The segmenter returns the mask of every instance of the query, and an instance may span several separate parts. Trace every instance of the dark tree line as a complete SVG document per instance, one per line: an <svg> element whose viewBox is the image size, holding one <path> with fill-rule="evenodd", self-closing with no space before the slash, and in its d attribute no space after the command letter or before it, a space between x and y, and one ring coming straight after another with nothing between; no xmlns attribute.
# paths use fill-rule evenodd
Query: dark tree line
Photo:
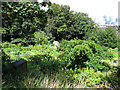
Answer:
<svg viewBox="0 0 120 90"><path fill-rule="evenodd" d="M3 42L7 41L13 43L17 43L21 42L25 44L35 44L35 36L38 38L43 35L41 34L44 32L44 34L43 36L48 37L48 40L56 40L61 41L62 39L69 40L76 38L83 40L94 40L96 43L110 47L117 47L117 34L115 29L110 27L103 31L97 26L95 25L93 20L91 18L90 19L86 13L82 13L73 11L71 11L69 6L65 5L61 5L53 3L52 4L47 2L40 3L36 2L2 2L2 22L3 26L2 33ZM41 6L45 6L48 5L48 10L46 11L42 9L41 10ZM37 36L33 34L36 32L42 33L40 34L38 34L39 36ZM41 41L43 40L38 40Z"/></svg>

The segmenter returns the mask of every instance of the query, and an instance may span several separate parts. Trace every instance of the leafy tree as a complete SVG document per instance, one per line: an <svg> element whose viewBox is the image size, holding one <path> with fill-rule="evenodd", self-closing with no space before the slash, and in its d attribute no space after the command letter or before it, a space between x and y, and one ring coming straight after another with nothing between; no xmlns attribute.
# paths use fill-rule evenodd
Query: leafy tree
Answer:
<svg viewBox="0 0 120 90"><path fill-rule="evenodd" d="M118 35L116 29L111 27L110 25L109 27L105 29L106 30L102 32L101 37L101 44L105 46L114 48L118 46Z"/></svg>
<svg viewBox="0 0 120 90"><path fill-rule="evenodd" d="M2 32L3 41L10 41L8 42L12 41L12 43L20 42L29 43L34 43L34 32L39 30L43 30L44 26L45 27L47 20L47 14L46 14L47 12L41 9L40 8L40 3L36 2L2 2L2 16L3 34Z"/></svg>
<svg viewBox="0 0 120 90"><path fill-rule="evenodd" d="M90 30L87 32L86 33L84 39L85 40L92 40L96 42L94 43L100 44L101 39L101 35L103 31L100 27L99 29L98 26L95 26L94 29Z"/></svg>
<svg viewBox="0 0 120 90"><path fill-rule="evenodd" d="M52 13L50 16L49 14L47 30L51 32L53 37L55 37L57 41L58 40L62 40L62 38L68 40L73 39L77 37L80 39L84 39L83 38L88 31L94 29L94 25L92 19L88 17L88 15L87 14L78 12L79 13L72 11L70 11L70 7L66 5L61 5L61 6L58 4L53 3L49 8L49 9Z"/></svg>

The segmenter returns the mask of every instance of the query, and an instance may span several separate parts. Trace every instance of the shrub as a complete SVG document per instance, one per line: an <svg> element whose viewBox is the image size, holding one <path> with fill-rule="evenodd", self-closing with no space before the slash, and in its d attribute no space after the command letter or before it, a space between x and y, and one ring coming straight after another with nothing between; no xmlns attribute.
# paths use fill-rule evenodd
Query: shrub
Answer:
<svg viewBox="0 0 120 90"><path fill-rule="evenodd" d="M74 48L75 46L83 43L83 41L79 39L78 40L76 39L72 40L69 41L67 40L62 40L60 43L60 47L57 49L64 51L70 48Z"/></svg>
<svg viewBox="0 0 120 90"><path fill-rule="evenodd" d="M105 64L101 62L101 59L99 59L99 56L95 56L94 58L90 59L90 61L87 61L85 64L86 66L90 68L91 67L96 71L105 71L111 68L108 67L110 66L104 65Z"/></svg>
<svg viewBox="0 0 120 90"><path fill-rule="evenodd" d="M8 63L10 59L10 58L5 52L3 48L2 51L2 63Z"/></svg>
<svg viewBox="0 0 120 90"><path fill-rule="evenodd" d="M75 65L82 66L84 66L84 63L82 63L88 60L89 60L93 53L95 53L96 43L95 45L94 41L90 41L78 40L80 39L76 40L77 39L73 40L69 40L71 41L63 40L60 44L60 48L58 49L63 51L63 54L60 55L60 57L64 62L66 67L70 68L72 68L70 67L75 68Z"/></svg>
<svg viewBox="0 0 120 90"><path fill-rule="evenodd" d="M103 45L109 47L116 48L118 45L118 35L116 29L111 27L109 27L104 30L106 31L103 31L102 35L101 33L101 45Z"/></svg>
<svg viewBox="0 0 120 90"><path fill-rule="evenodd" d="M96 48L96 52L90 59L90 61L87 61L86 64L88 67L91 67L95 69L95 71L99 71L97 70L102 71L104 71L110 69L110 66L103 62L102 64L102 59L107 60L105 59L109 60L107 59L112 60L113 58L113 54L114 53L110 52L109 48L106 48L108 47L98 45Z"/></svg>
<svg viewBox="0 0 120 90"><path fill-rule="evenodd" d="M97 40L99 39L94 36L91 37L90 36L88 40L91 40L98 44L100 44L99 40Z"/></svg>
<svg viewBox="0 0 120 90"><path fill-rule="evenodd" d="M15 38L17 39L12 39L11 43L13 44L17 44L21 43L23 46L27 46L28 44L28 42L26 38L22 39L24 38Z"/></svg>
<svg viewBox="0 0 120 90"><path fill-rule="evenodd" d="M86 33L84 39L85 40L92 40L96 42L94 43L100 44L101 35L103 31L102 29L97 27L96 25L94 29L87 32Z"/></svg>
<svg viewBox="0 0 120 90"><path fill-rule="evenodd" d="M37 32L35 32L34 35L36 44L47 44L48 43L48 39L50 39L46 36L45 32L41 31Z"/></svg>
<svg viewBox="0 0 120 90"><path fill-rule="evenodd" d="M109 49L108 47L98 45L96 49L97 51L95 55L96 56L100 56L100 59L107 59L112 60L113 58L113 54Z"/></svg>
<svg viewBox="0 0 120 90"><path fill-rule="evenodd" d="M74 58L72 59L72 63L73 65L84 66L84 62L88 61L89 60L90 60L91 55L92 57L92 52L90 47L86 44L82 45L76 45L73 49L73 54Z"/></svg>
<svg viewBox="0 0 120 90"><path fill-rule="evenodd" d="M97 44L93 41L76 40L72 40L68 41L66 40L64 40L60 43L60 48L58 49L63 51L63 52L59 57L64 63L64 67L70 68L74 69L76 64L78 69L79 67L80 69L80 65L82 67L86 67L86 66L94 68L96 71L99 70L101 71L106 70L107 66L110 69L108 65L102 64L101 61L103 59L108 59L112 60L113 59L113 55L107 47L103 46L101 46Z"/></svg>

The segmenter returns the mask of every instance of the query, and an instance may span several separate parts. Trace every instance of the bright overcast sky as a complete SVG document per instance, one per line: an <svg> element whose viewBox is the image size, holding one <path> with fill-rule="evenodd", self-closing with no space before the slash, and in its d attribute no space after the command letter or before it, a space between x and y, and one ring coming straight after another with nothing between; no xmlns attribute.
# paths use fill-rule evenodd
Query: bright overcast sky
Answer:
<svg viewBox="0 0 120 90"><path fill-rule="evenodd" d="M73 10L77 12L83 12L88 14L93 20L96 19L96 21L102 23L103 19L103 16L106 15L108 19L110 15L112 18L113 16L113 21L115 21L114 17L115 18L118 18L118 3L120 0L49 0L53 3L57 3L61 5L63 4L64 5L69 5L71 10ZM42 0L37 0L40 1Z"/></svg>

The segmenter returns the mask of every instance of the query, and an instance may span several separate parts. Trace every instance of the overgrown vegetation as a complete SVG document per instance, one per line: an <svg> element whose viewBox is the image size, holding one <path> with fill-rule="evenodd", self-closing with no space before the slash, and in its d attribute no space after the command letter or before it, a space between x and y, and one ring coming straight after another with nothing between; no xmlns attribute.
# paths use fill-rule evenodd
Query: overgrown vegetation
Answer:
<svg viewBox="0 0 120 90"><path fill-rule="evenodd" d="M118 35L116 31L117 30L111 27L107 27L109 28L106 28L106 30L102 32L101 37L101 44L108 47L115 48L118 46Z"/></svg>
<svg viewBox="0 0 120 90"><path fill-rule="evenodd" d="M115 88L119 88L119 84L117 84L119 80L119 71L113 72L118 69L117 62L114 66L113 63L114 59L118 57L117 52L118 51L117 44L118 40L118 36L115 29L111 27L107 27L105 31L101 30L98 26L95 25L91 18L88 17L87 14L78 12L70 11L70 7L66 5L60 5L53 3L52 4L48 3L48 11L42 10L39 5L43 5L46 3L40 3L42 4L31 2L25 2L27 3L19 2L2 2L3 25L3 29L2 36L3 40L2 49L3 71L3 87L6 88L14 87L15 88L19 87L26 88L86 88L90 87L97 88L113 88L111 81L115 82ZM19 59L23 59L27 61L28 72L26 74L22 73L18 73L14 71L11 63L15 62L21 60ZM54 48L53 43L54 40L58 40L60 42L60 46L58 48ZM105 82L108 81L108 83Z"/></svg>

